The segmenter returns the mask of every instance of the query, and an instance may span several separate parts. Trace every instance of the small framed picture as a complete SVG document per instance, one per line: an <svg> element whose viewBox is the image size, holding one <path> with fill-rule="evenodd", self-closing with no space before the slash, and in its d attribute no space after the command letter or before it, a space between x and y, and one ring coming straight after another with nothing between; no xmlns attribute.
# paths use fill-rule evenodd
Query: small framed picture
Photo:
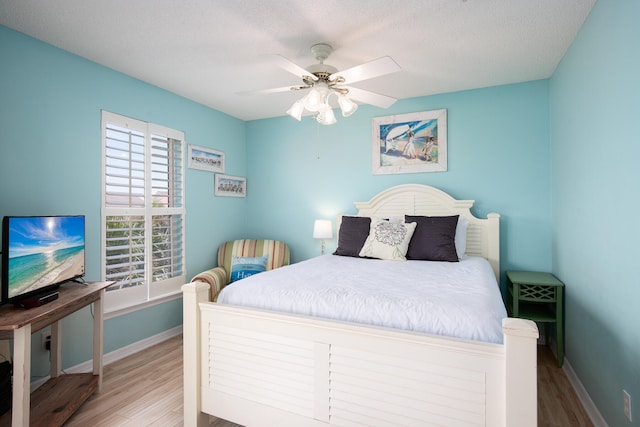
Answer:
<svg viewBox="0 0 640 427"><path fill-rule="evenodd" d="M214 192L215 196L242 197L246 197L246 178L242 177L233 176L217 174L215 176L215 188Z"/></svg>
<svg viewBox="0 0 640 427"><path fill-rule="evenodd" d="M224 173L225 167L225 156L223 152L193 145L188 145L188 167L194 169L202 170L217 173Z"/></svg>

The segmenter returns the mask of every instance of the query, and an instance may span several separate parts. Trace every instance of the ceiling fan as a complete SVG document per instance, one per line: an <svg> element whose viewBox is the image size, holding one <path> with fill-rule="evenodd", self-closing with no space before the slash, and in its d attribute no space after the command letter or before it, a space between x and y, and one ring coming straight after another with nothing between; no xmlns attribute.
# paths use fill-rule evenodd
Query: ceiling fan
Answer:
<svg viewBox="0 0 640 427"><path fill-rule="evenodd" d="M333 50L330 45L322 43L311 46L311 51L318 64L311 65L305 69L281 55L275 55L277 63L283 69L301 78L303 85L290 86L247 92L253 94L265 94L297 90L310 90L305 96L294 103L287 113L299 121L305 109L313 113L319 123L327 125L334 124L336 120L329 102L331 96L335 95L343 116L347 117L356 111L357 105L353 100L383 108L387 108L395 102L395 98L373 92L352 87L346 85L400 71L400 67L391 57L387 56L341 71L330 65L324 63Z"/></svg>

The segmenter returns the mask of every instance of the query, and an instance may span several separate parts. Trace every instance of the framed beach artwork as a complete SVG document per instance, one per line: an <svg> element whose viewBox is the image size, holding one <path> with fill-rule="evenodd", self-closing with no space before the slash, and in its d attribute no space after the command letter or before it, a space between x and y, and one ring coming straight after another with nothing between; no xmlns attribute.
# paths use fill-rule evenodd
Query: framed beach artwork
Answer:
<svg viewBox="0 0 640 427"><path fill-rule="evenodd" d="M225 165L225 156L223 152L193 145L188 145L188 167L194 169L202 170L217 173L224 173Z"/></svg>
<svg viewBox="0 0 640 427"><path fill-rule="evenodd" d="M215 176L215 188L214 192L215 196L242 197L246 197L246 178L242 177L233 176L217 174Z"/></svg>
<svg viewBox="0 0 640 427"><path fill-rule="evenodd" d="M428 111L373 118L372 123L372 169L373 175L430 172L439 172L447 170L447 109Z"/></svg>

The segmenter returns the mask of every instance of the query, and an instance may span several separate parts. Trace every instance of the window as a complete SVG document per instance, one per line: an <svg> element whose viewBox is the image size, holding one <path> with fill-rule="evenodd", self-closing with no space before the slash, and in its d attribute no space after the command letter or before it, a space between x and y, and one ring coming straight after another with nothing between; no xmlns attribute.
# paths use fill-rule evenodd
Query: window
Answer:
<svg viewBox="0 0 640 427"><path fill-rule="evenodd" d="M102 111L102 138L103 144L102 167L102 279L117 282L106 291L105 306L108 312L130 307L180 292L180 288L185 282L184 232L185 226L183 163L184 133L175 130Z"/></svg>

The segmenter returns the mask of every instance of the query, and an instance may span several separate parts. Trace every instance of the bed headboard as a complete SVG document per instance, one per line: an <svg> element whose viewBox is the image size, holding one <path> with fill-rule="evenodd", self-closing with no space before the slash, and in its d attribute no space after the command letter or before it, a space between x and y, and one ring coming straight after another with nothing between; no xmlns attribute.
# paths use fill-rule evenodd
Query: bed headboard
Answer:
<svg viewBox="0 0 640 427"><path fill-rule="evenodd" d="M406 184L393 187L381 192L366 202L355 202L359 216L402 217L406 214L411 215L438 216L459 215L468 219L466 255L485 257L490 262L497 280L500 284L500 255L499 214L495 213L488 214L486 219L477 218L471 214L470 210L473 205L474 200L457 200L448 194L431 186L419 184ZM339 222L336 227L339 231Z"/></svg>

